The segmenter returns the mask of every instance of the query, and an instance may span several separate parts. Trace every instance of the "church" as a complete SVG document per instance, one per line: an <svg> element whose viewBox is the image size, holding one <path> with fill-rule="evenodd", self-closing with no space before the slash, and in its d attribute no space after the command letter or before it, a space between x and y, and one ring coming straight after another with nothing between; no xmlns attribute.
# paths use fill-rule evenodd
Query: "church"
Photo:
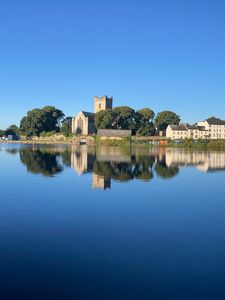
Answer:
<svg viewBox="0 0 225 300"><path fill-rule="evenodd" d="M77 134L85 135L94 134L95 132L94 120L95 114L102 110L112 109L113 107L113 99L112 97L102 96L104 97L99 97L95 96L94 99L94 114L93 112L89 112L81 111L77 114L77 116L72 119L72 133Z"/></svg>

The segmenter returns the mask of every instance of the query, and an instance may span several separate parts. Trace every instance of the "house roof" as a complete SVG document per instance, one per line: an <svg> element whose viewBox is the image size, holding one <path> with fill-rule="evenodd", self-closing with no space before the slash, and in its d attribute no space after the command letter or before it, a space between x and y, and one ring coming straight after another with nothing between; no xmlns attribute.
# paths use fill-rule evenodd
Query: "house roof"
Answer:
<svg viewBox="0 0 225 300"><path fill-rule="evenodd" d="M198 126L194 125L189 125L188 123L187 128L193 130L197 130L200 128Z"/></svg>
<svg viewBox="0 0 225 300"><path fill-rule="evenodd" d="M186 125L181 124L179 125L170 125L170 126L172 130L187 131L187 129Z"/></svg>
<svg viewBox="0 0 225 300"><path fill-rule="evenodd" d="M225 125L225 121L215 117L212 117L205 120L209 123L207 124L214 125Z"/></svg>
<svg viewBox="0 0 225 300"><path fill-rule="evenodd" d="M119 130L103 129L99 129L97 133L98 136L107 137L120 137L131 136L131 130Z"/></svg>

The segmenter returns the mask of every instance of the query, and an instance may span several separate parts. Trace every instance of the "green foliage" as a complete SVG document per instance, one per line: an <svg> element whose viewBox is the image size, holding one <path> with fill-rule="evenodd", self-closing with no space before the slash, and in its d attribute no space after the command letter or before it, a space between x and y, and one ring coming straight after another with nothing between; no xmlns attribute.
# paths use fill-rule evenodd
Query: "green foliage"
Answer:
<svg viewBox="0 0 225 300"><path fill-rule="evenodd" d="M137 113L139 113L142 117L144 121L151 122L153 121L155 115L154 111L149 108L144 108L142 109L137 111Z"/></svg>
<svg viewBox="0 0 225 300"><path fill-rule="evenodd" d="M5 130L1 130L0 128L0 137L5 135Z"/></svg>
<svg viewBox="0 0 225 300"><path fill-rule="evenodd" d="M96 129L112 129L121 130L119 129L128 130L132 130L132 134L147 135L154 135L155 131L152 121L154 117L154 113L151 109L147 108L142 109L137 112L133 109L128 106L123 106L117 107L111 110L107 110L98 112L95 116L95 125Z"/></svg>
<svg viewBox="0 0 225 300"><path fill-rule="evenodd" d="M153 123L151 122L146 122L146 124L142 124L140 128L138 129L137 134L137 135L142 136L154 136L156 131Z"/></svg>
<svg viewBox="0 0 225 300"><path fill-rule="evenodd" d="M95 114L95 125L96 129L110 129L112 128L113 118L113 111L111 110L102 110Z"/></svg>
<svg viewBox="0 0 225 300"><path fill-rule="evenodd" d="M57 133L54 129L53 131L49 131L49 132L44 131L40 133L40 137L45 138L46 137L50 137L56 134Z"/></svg>
<svg viewBox="0 0 225 300"><path fill-rule="evenodd" d="M23 117L20 123L20 129L25 135L30 136L39 136L41 132L46 131L46 132L53 131L53 130L58 132L60 123L64 116L63 112L60 110L52 106L45 106L44 108L40 109L37 108L32 110L27 113L27 116Z"/></svg>
<svg viewBox="0 0 225 300"><path fill-rule="evenodd" d="M96 145L99 145L100 143L101 138L99 136L95 135L93 136L94 142Z"/></svg>
<svg viewBox="0 0 225 300"><path fill-rule="evenodd" d="M197 140L189 139L179 140L179 144L173 141L170 141L169 145L170 147L185 148L195 149L202 150L216 150L220 151L225 150L225 140L221 139L217 140L200 140L202 139Z"/></svg>
<svg viewBox="0 0 225 300"><path fill-rule="evenodd" d="M134 131L136 127L136 118L135 111L131 108L128 106L123 106L119 107L115 107L113 110L113 120L112 127L115 129L119 129L130 130Z"/></svg>
<svg viewBox="0 0 225 300"><path fill-rule="evenodd" d="M20 134L20 130L18 126L14 124L12 125L11 125L5 130L5 134L6 136L9 135L15 135L19 136Z"/></svg>
<svg viewBox="0 0 225 300"><path fill-rule="evenodd" d="M72 135L72 117L68 117L64 118L61 124L60 131L65 137L68 137Z"/></svg>
<svg viewBox="0 0 225 300"><path fill-rule="evenodd" d="M155 119L154 123L156 128L159 130L166 130L166 129L169 124L178 125L180 122L180 117L175 113L171 111L161 111L163 112L159 112Z"/></svg>

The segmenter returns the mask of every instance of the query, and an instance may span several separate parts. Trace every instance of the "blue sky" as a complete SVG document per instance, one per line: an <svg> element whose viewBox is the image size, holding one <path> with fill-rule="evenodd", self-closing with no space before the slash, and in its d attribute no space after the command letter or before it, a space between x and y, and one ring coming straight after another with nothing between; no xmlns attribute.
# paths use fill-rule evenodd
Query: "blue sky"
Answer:
<svg viewBox="0 0 225 300"><path fill-rule="evenodd" d="M213 115L225 119L225 1L221 0L138 0L95 0L41 0L35 1L19 0L0 1L0 128L4 128L13 123L19 124L20 119L32 108L54 105L62 110L69 117L81 110L93 111L93 96L107 95L115 97L114 106L128 105L136 109L149 106L156 112L169 109L178 113L184 122L194 122Z"/></svg>

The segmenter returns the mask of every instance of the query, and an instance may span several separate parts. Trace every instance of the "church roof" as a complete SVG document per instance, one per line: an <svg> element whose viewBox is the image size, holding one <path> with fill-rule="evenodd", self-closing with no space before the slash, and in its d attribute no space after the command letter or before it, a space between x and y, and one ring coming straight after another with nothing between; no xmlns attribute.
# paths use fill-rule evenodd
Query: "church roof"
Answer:
<svg viewBox="0 0 225 300"><path fill-rule="evenodd" d="M95 113L82 111L81 112L84 116L89 118L89 119L94 121Z"/></svg>

